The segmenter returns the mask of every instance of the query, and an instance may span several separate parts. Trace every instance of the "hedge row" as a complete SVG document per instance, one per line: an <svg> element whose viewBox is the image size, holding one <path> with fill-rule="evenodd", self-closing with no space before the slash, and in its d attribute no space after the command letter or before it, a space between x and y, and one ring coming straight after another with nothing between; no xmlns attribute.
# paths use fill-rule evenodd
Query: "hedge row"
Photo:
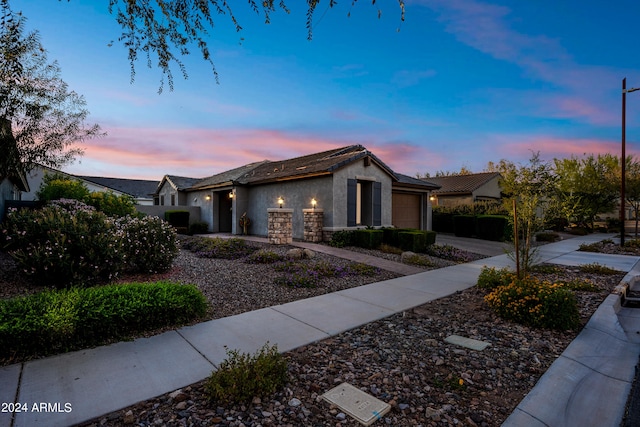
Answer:
<svg viewBox="0 0 640 427"><path fill-rule="evenodd" d="M484 240L501 241L508 241L512 239L512 228L510 220L507 216L497 215L459 215L448 213L439 213L433 212L433 227L434 231L439 232L453 233L459 237L477 237Z"/></svg>
<svg viewBox="0 0 640 427"><path fill-rule="evenodd" d="M392 228L385 228L381 229L364 229L349 231L340 231L335 233L332 237L331 245L339 247L346 246L356 246L364 248L373 249L377 248L383 244L400 248L406 251L421 252L425 252L427 246L434 244L436 240L436 233L433 231L425 231L412 229Z"/></svg>
<svg viewBox="0 0 640 427"><path fill-rule="evenodd" d="M207 300L195 286L161 281L153 283L132 283L90 288L74 288L63 290L48 290L29 296L0 300L0 359L6 361L55 354L102 344L159 328L182 325L204 316L207 309Z"/></svg>

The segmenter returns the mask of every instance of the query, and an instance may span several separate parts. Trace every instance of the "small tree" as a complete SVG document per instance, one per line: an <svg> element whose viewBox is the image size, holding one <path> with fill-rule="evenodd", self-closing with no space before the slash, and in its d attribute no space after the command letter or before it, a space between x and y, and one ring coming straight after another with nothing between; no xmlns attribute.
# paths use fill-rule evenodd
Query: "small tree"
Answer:
<svg viewBox="0 0 640 427"><path fill-rule="evenodd" d="M39 190L35 193L38 200L46 202L53 200L66 199L73 199L85 202L90 194L88 188L79 180L70 179L64 175L57 173L52 174L45 174L44 178Z"/></svg>
<svg viewBox="0 0 640 427"><path fill-rule="evenodd" d="M514 235L514 243L519 242L514 248L516 256L517 267L520 277L525 276L535 260L535 250L532 246L533 239L536 232L543 228L543 222L544 209L549 199L555 180L550 165L541 160L538 152L532 155L528 165L516 165L511 162L503 160L500 163L500 172L502 176L500 184L505 197L506 208L513 212L511 217L514 227L514 231L518 229L518 235ZM517 216L514 215L514 200L517 211Z"/></svg>
<svg viewBox="0 0 640 427"><path fill-rule="evenodd" d="M598 155L599 156L590 155L580 158L573 156L568 159L554 159L555 167L554 172L557 177L556 194L556 199L558 203L558 211L562 213L566 219L586 228L593 229L595 219L599 214L609 212L615 208L619 193L620 168L618 158L610 154Z"/></svg>
<svg viewBox="0 0 640 427"><path fill-rule="evenodd" d="M60 78L60 68L56 62L48 62L45 50L40 42L38 32L24 33L25 18L19 13L15 13L10 9L8 0L0 0L0 124L9 129L2 134L11 134L15 140L11 152L1 152L0 177L11 171L19 170L28 171L38 164L57 168L70 161L82 152L75 144L102 134L98 125L86 125L85 120L88 114L84 98L69 89L66 83ZM4 150L7 144L1 144Z"/></svg>

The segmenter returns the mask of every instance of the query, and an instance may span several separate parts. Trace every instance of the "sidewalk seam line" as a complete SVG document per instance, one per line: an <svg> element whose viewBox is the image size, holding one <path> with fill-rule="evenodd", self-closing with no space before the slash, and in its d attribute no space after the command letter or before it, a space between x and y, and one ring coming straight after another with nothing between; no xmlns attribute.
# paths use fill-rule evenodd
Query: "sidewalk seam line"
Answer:
<svg viewBox="0 0 640 427"><path fill-rule="evenodd" d="M275 311L298 322L308 326L323 333L327 335L327 337L332 337L333 335L332 334L317 327L301 320L294 317L287 313L277 310L274 305L274 307L268 307Z"/></svg>
<svg viewBox="0 0 640 427"><path fill-rule="evenodd" d="M26 363L22 362L20 368L20 373L18 378L18 382L16 392L14 398L14 404L17 404L18 402L21 386L22 378L24 370L25 364ZM14 427L16 418L17 412L13 411L11 418L10 427Z"/></svg>
<svg viewBox="0 0 640 427"><path fill-rule="evenodd" d="M180 330L176 330L177 334L190 346L208 362L217 370L218 366L213 362L204 354L193 345L186 337L181 334Z"/></svg>

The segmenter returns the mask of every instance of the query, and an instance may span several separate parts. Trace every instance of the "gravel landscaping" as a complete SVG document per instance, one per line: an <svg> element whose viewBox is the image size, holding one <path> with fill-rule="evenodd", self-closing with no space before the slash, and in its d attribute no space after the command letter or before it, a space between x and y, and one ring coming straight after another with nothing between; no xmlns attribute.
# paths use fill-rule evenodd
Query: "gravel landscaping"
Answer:
<svg viewBox="0 0 640 427"><path fill-rule="evenodd" d="M356 426L361 425L320 398L322 393L345 381L391 404L392 410L374 425L409 426L499 426L579 331L563 332L533 329L502 320L489 310L483 299L484 291L472 288L287 353L290 380L284 389L272 396L263 396L243 405L221 405L207 400L201 382L84 423L83 426L268 426ZM241 261L201 258L183 249L170 272L145 280L165 279L196 284L212 303L208 318L217 318L390 278L398 275L383 271L375 276L350 276L340 279L326 279L319 288L290 288L273 284L278 273L269 265L245 263ZM568 281L577 277L590 279L602 291L578 293L582 325L586 323L601 302L620 281L625 274L608 275L586 274L574 268L563 267L539 276L550 281ZM17 280L19 275L9 267L0 270L1 298L28 292ZM444 339L453 334L488 342L489 346L480 352L447 343ZM342 268L349 262L319 253L310 262L323 261ZM11 261L0 252L0 264L10 267ZM284 254L288 247L270 248Z"/></svg>

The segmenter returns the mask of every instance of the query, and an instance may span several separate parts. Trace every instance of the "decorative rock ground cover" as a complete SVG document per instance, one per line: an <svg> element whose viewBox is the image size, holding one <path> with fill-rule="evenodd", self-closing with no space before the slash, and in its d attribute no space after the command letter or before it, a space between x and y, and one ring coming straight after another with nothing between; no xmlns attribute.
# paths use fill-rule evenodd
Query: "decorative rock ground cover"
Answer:
<svg viewBox="0 0 640 427"><path fill-rule="evenodd" d="M201 382L87 422L84 426L156 425L181 426L358 426L357 422L321 399L322 393L345 381L392 405L392 410L374 425L409 426L499 426L579 331L562 332L532 329L504 321L491 312L483 300L484 292L475 288L467 290L287 353L290 380L284 389L272 396L260 396L243 405L220 405L207 400ZM280 290L262 286L268 281L258 270L248 274L255 277L248 282L241 281L237 261L225 265L182 252L170 277L198 284L214 304L215 316L233 314L283 302L280 298L291 300L290 292L316 292L309 289ZM574 268L561 268L542 276L548 281L569 280L578 277L591 279L602 292L578 292L583 325L601 302L624 276L585 274ZM453 334L489 342L487 349L476 351L447 343L444 339ZM217 272L222 268L229 269L218 275L201 272Z"/></svg>

